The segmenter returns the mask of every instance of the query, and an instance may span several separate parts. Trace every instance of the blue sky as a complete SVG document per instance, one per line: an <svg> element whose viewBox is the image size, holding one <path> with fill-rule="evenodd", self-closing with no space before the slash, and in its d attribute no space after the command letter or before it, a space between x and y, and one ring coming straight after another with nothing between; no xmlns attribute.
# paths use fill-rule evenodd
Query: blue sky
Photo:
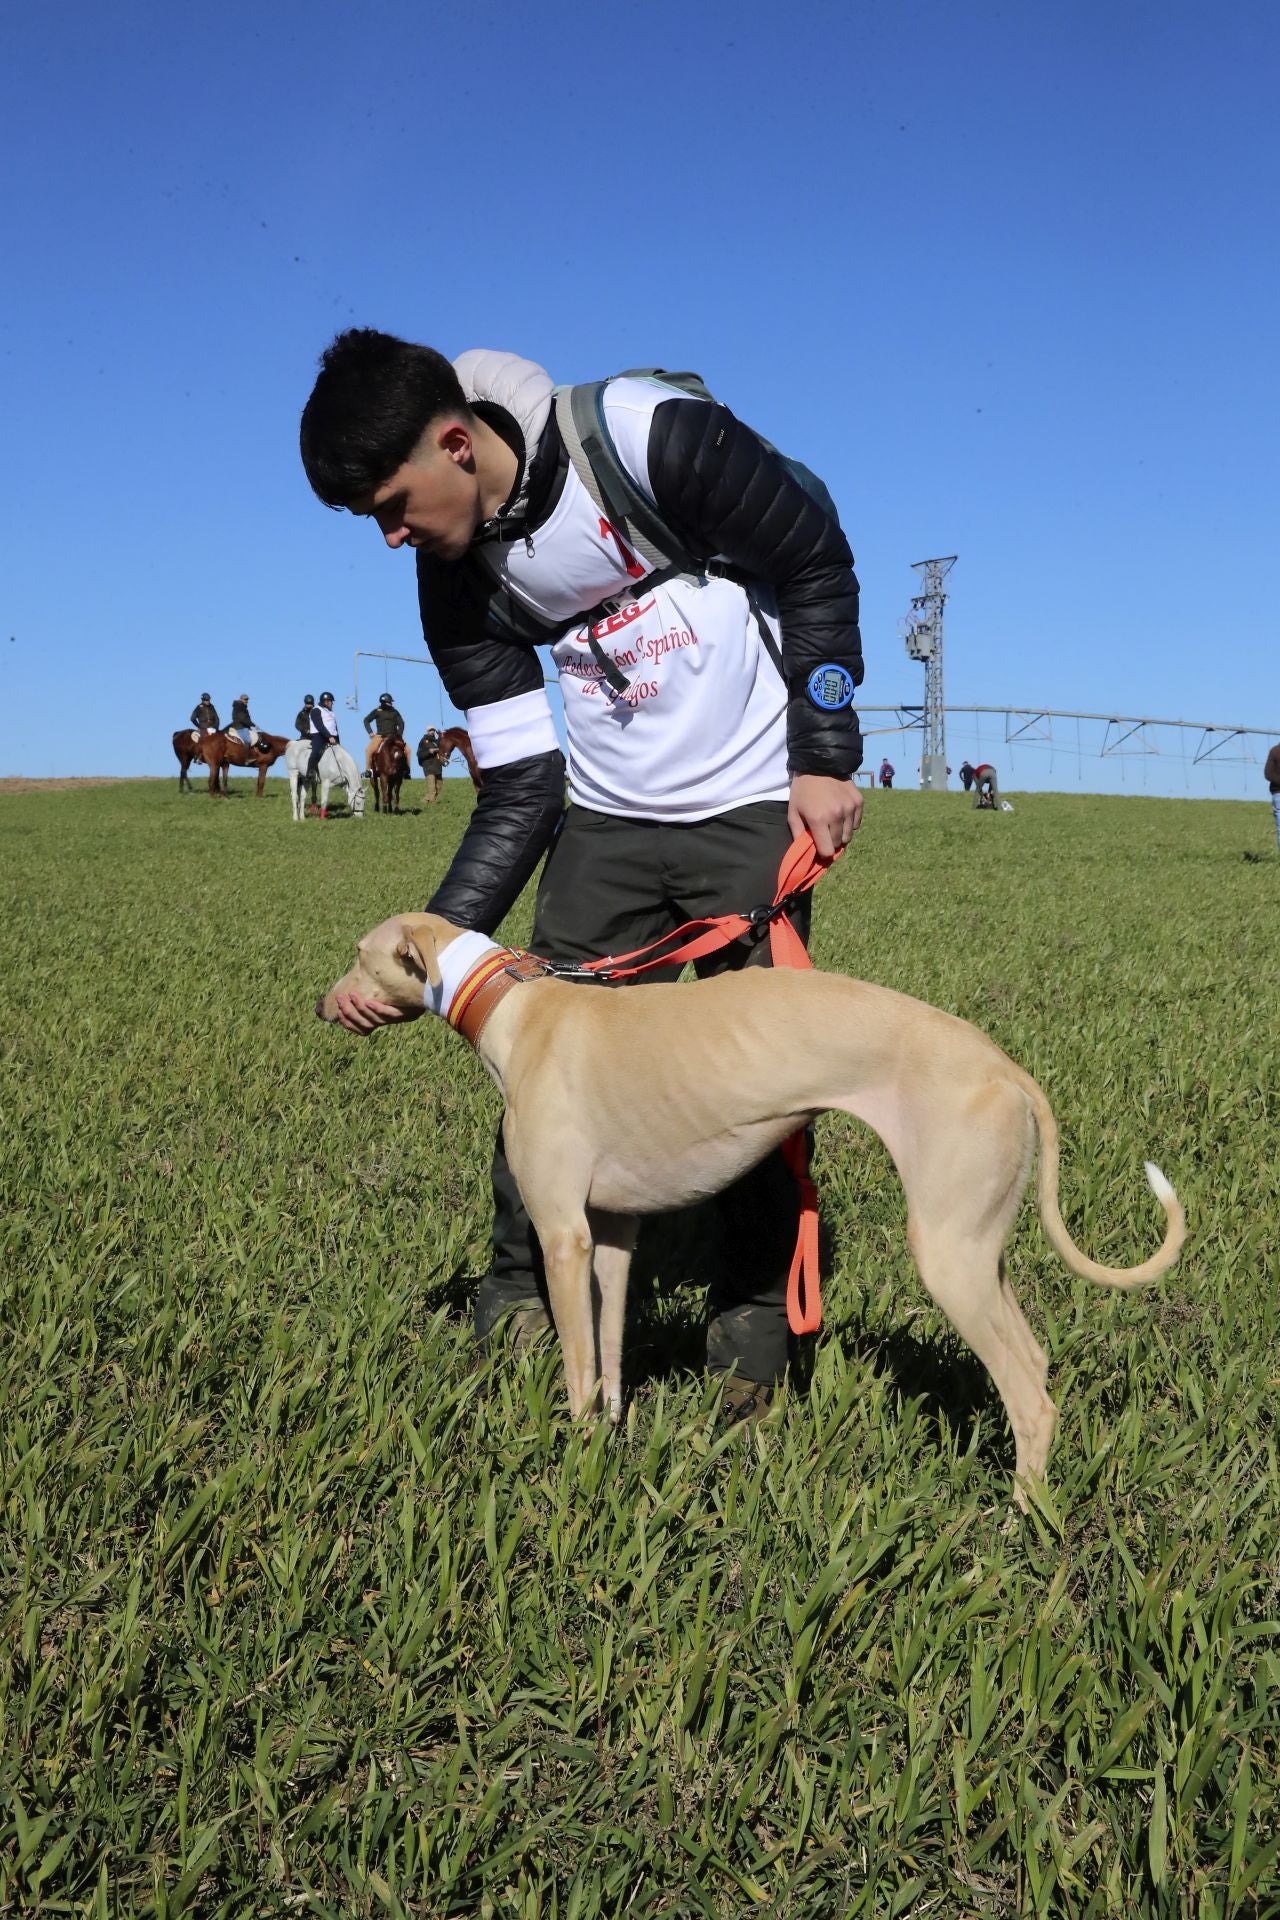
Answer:
<svg viewBox="0 0 1280 1920"><path fill-rule="evenodd" d="M383 551L372 528L317 504L297 462L297 421L325 343L347 324L375 324L456 353L471 345L513 348L571 380L645 363L697 368L739 414L823 474L839 502L862 579L867 704L920 698L898 631L921 557L958 552L947 612L947 695L954 703L1038 705L1280 726L1280 660L1272 579L1277 528L1277 10L1268 4L958 4L501 6L165 5L62 8L9 10L0 47L0 139L8 188L0 205L0 433L0 773L171 773L170 735L207 684L223 712L243 684L263 725L287 728L303 691L350 693L357 648L420 655L411 556ZM1256 769L1206 779L1167 764L1088 762L1084 786L1260 793ZM388 678L413 727L441 716L433 673L397 663ZM1046 757L1023 752L1010 784L1050 779ZM381 691L382 668L364 662L361 693ZM971 737L952 727L953 765Z"/></svg>

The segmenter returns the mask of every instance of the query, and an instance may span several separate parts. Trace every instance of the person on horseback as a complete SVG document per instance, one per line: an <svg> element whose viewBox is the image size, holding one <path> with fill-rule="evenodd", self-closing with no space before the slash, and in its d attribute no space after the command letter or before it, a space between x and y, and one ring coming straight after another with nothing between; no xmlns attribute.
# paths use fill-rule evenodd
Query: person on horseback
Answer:
<svg viewBox="0 0 1280 1920"><path fill-rule="evenodd" d="M219 715L208 691L200 695L200 701L191 713L191 725L201 734L217 731L220 727Z"/></svg>
<svg viewBox="0 0 1280 1920"><path fill-rule="evenodd" d="M314 696L308 693L303 698L302 706L295 718L295 729L300 739L309 739L311 732L311 713L315 705Z"/></svg>
<svg viewBox="0 0 1280 1920"><path fill-rule="evenodd" d="M258 730L250 715L248 694L244 693L233 700L230 728L238 733L246 749L255 746L258 741Z"/></svg>
<svg viewBox="0 0 1280 1920"><path fill-rule="evenodd" d="M305 776L308 782L317 775L320 761L327 747L339 745L339 732L333 709L335 697L330 690L321 693L319 705L310 709L310 726L311 752Z"/></svg>
<svg viewBox="0 0 1280 1920"><path fill-rule="evenodd" d="M374 709L365 715L362 723L369 738L366 747L365 778L371 778L373 756L381 739L387 737L405 738L405 723L394 703L393 695L384 691Z"/></svg>

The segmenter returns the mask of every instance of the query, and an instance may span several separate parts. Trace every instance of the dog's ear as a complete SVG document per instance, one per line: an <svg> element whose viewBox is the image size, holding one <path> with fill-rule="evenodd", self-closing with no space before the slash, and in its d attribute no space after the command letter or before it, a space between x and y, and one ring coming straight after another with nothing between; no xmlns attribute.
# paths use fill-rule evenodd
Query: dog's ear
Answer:
<svg viewBox="0 0 1280 1920"><path fill-rule="evenodd" d="M434 990L442 985L435 941L429 929L421 928L414 931L402 925L402 937L396 948L397 955L423 975Z"/></svg>

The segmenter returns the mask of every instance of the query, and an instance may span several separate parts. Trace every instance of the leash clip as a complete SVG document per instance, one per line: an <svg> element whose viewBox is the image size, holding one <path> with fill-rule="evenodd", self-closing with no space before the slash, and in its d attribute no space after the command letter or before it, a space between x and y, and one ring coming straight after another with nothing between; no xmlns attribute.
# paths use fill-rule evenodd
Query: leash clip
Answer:
<svg viewBox="0 0 1280 1920"><path fill-rule="evenodd" d="M542 961L541 965L545 975L570 982L607 983L615 977L617 969L585 965L581 963Z"/></svg>
<svg viewBox="0 0 1280 1920"><path fill-rule="evenodd" d="M789 914L802 898L801 892L793 891L779 900L753 908L745 916L749 924L749 938L753 944L758 944L766 935L771 924L778 918Z"/></svg>

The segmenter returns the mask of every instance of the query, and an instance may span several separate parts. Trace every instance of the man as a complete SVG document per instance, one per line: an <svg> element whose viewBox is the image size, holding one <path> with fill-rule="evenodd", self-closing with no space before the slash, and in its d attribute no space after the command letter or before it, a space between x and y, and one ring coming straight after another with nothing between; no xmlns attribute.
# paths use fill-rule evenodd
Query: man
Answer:
<svg viewBox="0 0 1280 1920"><path fill-rule="evenodd" d="M311 752L304 778L309 783L318 776L319 763L327 747L339 744L339 732L333 709L335 697L330 690L321 693L319 705L311 707L310 726Z"/></svg>
<svg viewBox="0 0 1280 1920"><path fill-rule="evenodd" d="M441 738L439 730L432 726L428 726L418 744L417 757L426 785L426 798L429 803L437 802L443 774L443 761L441 757Z"/></svg>
<svg viewBox="0 0 1280 1920"><path fill-rule="evenodd" d="M203 692L200 697L200 701L191 713L191 724L198 732L209 733L219 730L220 726L219 716L208 692Z"/></svg>
<svg viewBox="0 0 1280 1920"><path fill-rule="evenodd" d="M896 770L886 757L882 761L879 771L879 781L882 789L891 789Z"/></svg>
<svg viewBox="0 0 1280 1920"><path fill-rule="evenodd" d="M303 698L302 706L295 717L295 729L299 739L309 739L311 735L311 712L315 705L314 697L308 693Z"/></svg>
<svg viewBox="0 0 1280 1920"><path fill-rule="evenodd" d="M230 727L232 731L237 731L246 748L256 744L258 732L249 712L249 695L244 693L233 700Z"/></svg>
<svg viewBox="0 0 1280 1920"><path fill-rule="evenodd" d="M974 777L974 769L967 759L962 762L958 773L964 789L967 793L973 785Z"/></svg>
<svg viewBox="0 0 1280 1920"><path fill-rule="evenodd" d="M975 794L974 808L978 810L997 810L999 803L997 774L995 767L989 763L982 763L973 769L973 786Z"/></svg>
<svg viewBox="0 0 1280 1920"><path fill-rule="evenodd" d="M689 918L750 907L772 899L778 866L792 838L808 829L824 856L846 843L861 819L862 799L851 780L862 753L852 694L862 677L857 584L845 535L784 459L721 405L650 378L618 378L603 388L599 411L617 460L694 563L683 573L646 561L603 512L562 432L548 373L508 353L470 351L454 367L437 352L370 330L351 330L331 344L302 419L301 452L310 483L324 503L374 519L389 548L415 550L423 634L452 704L463 711L484 780L467 832L429 908L458 924L492 932L555 839L540 882L532 948L567 962L642 946ZM711 1297L707 1365L732 1376L725 1400L745 1416L761 1409L787 1366L785 1287L797 1216L795 1186L776 1153L724 1196L725 1266ZM476 1334L486 1340L505 1310L517 1308L521 1328L547 1322L535 1242L500 1148L495 1160L494 1264L476 1299ZM561 827L564 768L535 646L550 641L564 696L572 803ZM342 1023L361 1034L401 1015L380 1002L343 996ZM768 941L736 945L700 965L701 973L769 961ZM808 902L793 917L807 933Z"/></svg>
<svg viewBox="0 0 1280 1920"><path fill-rule="evenodd" d="M1280 847L1280 743L1277 743L1269 750L1264 767L1264 776L1268 781L1275 821L1278 847Z"/></svg>
<svg viewBox="0 0 1280 1920"><path fill-rule="evenodd" d="M374 709L364 716L363 723L368 739L366 749L365 776L371 777L373 756L381 739L387 737L404 737L405 724L389 692L384 692Z"/></svg>

